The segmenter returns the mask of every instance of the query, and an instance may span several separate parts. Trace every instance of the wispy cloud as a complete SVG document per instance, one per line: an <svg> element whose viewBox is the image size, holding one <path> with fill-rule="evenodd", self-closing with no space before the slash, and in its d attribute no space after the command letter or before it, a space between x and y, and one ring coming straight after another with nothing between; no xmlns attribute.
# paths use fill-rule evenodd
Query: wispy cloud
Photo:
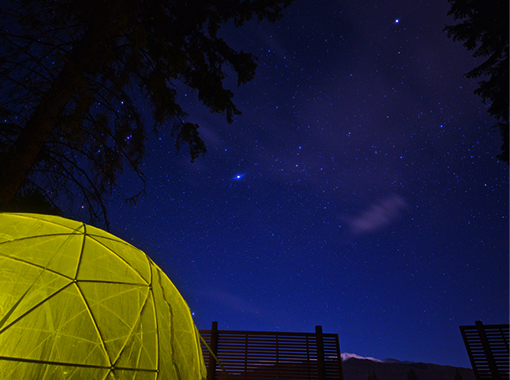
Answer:
<svg viewBox="0 0 510 380"><path fill-rule="evenodd" d="M399 218L403 211L407 206L407 204L403 198L397 195L392 195L385 198L379 202L371 206L366 210L362 212L358 215L347 219L347 221L350 226L353 233L359 235L373 232L381 229L389 225Z"/></svg>

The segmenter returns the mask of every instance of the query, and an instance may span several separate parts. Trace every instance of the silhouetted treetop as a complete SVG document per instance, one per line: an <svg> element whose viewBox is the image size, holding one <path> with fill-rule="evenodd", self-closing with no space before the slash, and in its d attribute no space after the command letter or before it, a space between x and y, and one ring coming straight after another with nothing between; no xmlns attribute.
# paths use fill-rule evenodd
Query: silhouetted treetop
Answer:
<svg viewBox="0 0 510 380"><path fill-rule="evenodd" d="M463 45L469 50L474 50L473 57L488 57L485 61L466 74L466 78L488 77L488 80L480 80L480 85L475 91L489 106L488 112L499 120L497 126L500 130L503 139L502 152L497 158L509 164L509 95L509 4L508 0L496 0L489 2L478 0L465 1L461 0L448 0L452 7L448 14L453 16L455 20L461 20L457 25L445 26L445 30L454 41L463 41Z"/></svg>
<svg viewBox="0 0 510 380"><path fill-rule="evenodd" d="M14 0L1 9L0 52L0 188L0 204L8 204L21 187L40 188L49 199L74 199L88 209L93 220L106 220L104 197L117 183L118 176L126 167L135 171L144 184L145 180L140 169L148 132L164 125L171 126L177 147L187 146L192 161L207 151L198 131L199 125L184 121L187 115L175 99L179 82L196 91L199 99L213 112L225 114L228 123L240 113L233 102L233 92L224 87L225 65L230 66L240 85L253 79L256 68L256 58L250 53L234 50L217 34L221 25L231 19L237 28L253 18L274 22L282 18L282 10L293 0L57 0ZM152 111L153 126L147 126L141 105L148 102Z"/></svg>

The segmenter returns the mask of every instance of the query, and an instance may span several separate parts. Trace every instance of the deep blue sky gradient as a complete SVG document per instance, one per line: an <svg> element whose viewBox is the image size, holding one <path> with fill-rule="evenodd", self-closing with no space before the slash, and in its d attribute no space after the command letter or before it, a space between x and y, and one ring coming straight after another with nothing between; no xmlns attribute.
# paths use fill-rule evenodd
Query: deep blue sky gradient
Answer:
<svg viewBox="0 0 510 380"><path fill-rule="evenodd" d="M144 171L149 180L146 196L134 207L113 200L110 209L111 231L148 253L163 269L185 297L200 329L209 329L212 321L218 321L220 329L310 331L321 324L326 332L339 333L341 351L379 358L389 358L471 367L458 327L481 319L486 324L508 322L509 291L508 252L508 166L496 160L501 142L485 107L473 92L477 85L463 76L476 62L460 43L448 39L442 27L454 21L445 15L450 7L446 1L297 1L286 10L284 19L275 25L253 22L235 31L228 25L221 31L230 44L259 56L256 79L237 89L235 76L228 80L242 114L229 126L222 115L213 115L196 101L196 95L182 87L180 96L193 122L201 124L200 132L210 151L191 165L185 151L176 154L169 130L150 138ZM125 174L117 196L133 196L139 185L133 175Z"/></svg>

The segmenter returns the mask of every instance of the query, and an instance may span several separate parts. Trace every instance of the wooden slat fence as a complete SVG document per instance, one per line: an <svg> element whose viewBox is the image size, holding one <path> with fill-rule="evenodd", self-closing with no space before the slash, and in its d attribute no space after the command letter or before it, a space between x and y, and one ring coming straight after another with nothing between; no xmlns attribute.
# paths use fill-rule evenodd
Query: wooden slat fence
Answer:
<svg viewBox="0 0 510 380"><path fill-rule="evenodd" d="M509 324L491 325L483 325L481 321L476 321L474 326L460 326L461 333L477 380L505 380L509 379Z"/></svg>
<svg viewBox="0 0 510 380"><path fill-rule="evenodd" d="M261 332L217 330L217 322L213 322L212 330L201 330L200 333L217 357L222 366L216 364L214 359L202 342L202 348L205 362L208 369L208 380L226 380L230 379L259 380L277 379L308 380L343 380L338 334L323 334L321 326L316 326L316 333Z"/></svg>

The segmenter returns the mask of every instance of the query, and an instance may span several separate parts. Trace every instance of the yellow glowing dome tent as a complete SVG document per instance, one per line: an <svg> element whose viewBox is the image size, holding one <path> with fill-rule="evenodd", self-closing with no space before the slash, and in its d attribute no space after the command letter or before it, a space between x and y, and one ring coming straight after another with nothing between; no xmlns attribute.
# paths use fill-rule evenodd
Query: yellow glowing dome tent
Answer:
<svg viewBox="0 0 510 380"><path fill-rule="evenodd" d="M146 254L111 234L83 223L48 215L0 213L0 379L40 380L45 379L168 379L175 380L200 379L206 376L199 340L199 336L186 303L168 278Z"/></svg>

